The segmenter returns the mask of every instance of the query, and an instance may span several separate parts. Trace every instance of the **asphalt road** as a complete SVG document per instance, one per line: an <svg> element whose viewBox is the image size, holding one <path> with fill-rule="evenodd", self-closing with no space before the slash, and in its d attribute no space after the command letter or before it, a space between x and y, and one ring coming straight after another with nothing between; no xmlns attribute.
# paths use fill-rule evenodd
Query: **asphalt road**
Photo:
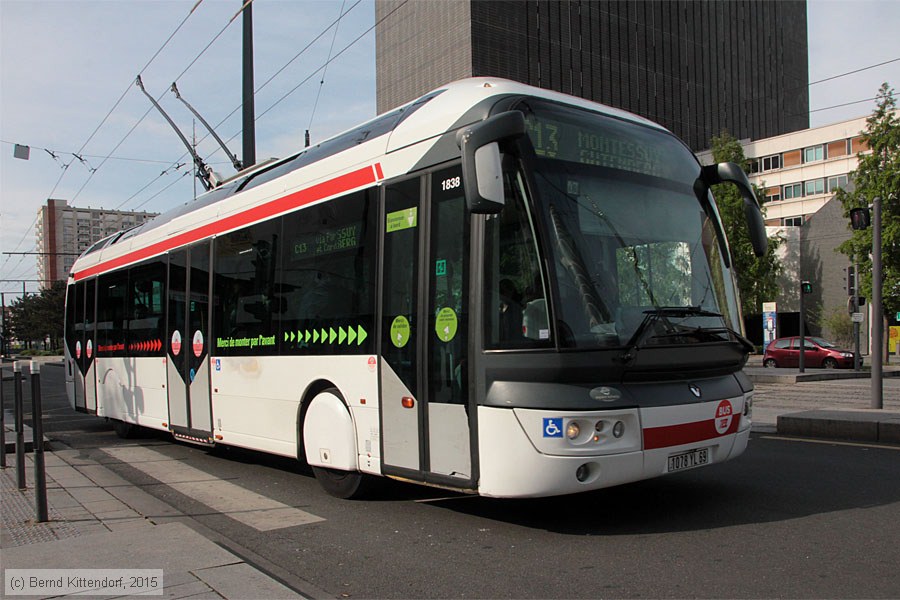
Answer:
<svg viewBox="0 0 900 600"><path fill-rule="evenodd" d="M162 434L121 441L102 420L71 412L61 393L62 368L47 367L43 374L46 431L55 444L78 448L224 538L333 596L357 598L557 598L561 597L900 598L900 447L815 442L754 435L747 453L733 462L607 490L567 497L531 500L501 500L457 495L429 488L386 482L368 501L340 501L322 493L308 469L289 460L236 449L207 450L173 442ZM226 481L325 520L263 532L220 513L102 450L127 444L143 446L204 471L213 480Z"/></svg>

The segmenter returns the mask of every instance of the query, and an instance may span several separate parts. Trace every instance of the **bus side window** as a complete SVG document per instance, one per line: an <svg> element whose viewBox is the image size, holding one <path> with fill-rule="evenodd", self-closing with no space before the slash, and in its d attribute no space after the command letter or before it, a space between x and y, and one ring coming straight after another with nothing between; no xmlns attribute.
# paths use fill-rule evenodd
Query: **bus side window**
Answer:
<svg viewBox="0 0 900 600"><path fill-rule="evenodd" d="M547 346L550 342L550 332L545 289L540 268L534 231L524 199L524 188L520 179L513 171L506 171L504 178L506 201L503 211L498 215L487 217L485 240L485 296L484 301L485 349L508 349Z"/></svg>
<svg viewBox="0 0 900 600"><path fill-rule="evenodd" d="M282 220L276 218L219 236L215 244L214 284L216 301L213 306L213 316L216 353L224 356L272 354L278 351L280 342L281 298L276 298L277 280L280 269L279 260Z"/></svg>
<svg viewBox="0 0 900 600"><path fill-rule="evenodd" d="M126 317L128 321L128 350L130 355L145 356L163 356L165 352L165 345L161 343L165 338L165 302L166 264L160 257L134 267L129 274L129 293Z"/></svg>

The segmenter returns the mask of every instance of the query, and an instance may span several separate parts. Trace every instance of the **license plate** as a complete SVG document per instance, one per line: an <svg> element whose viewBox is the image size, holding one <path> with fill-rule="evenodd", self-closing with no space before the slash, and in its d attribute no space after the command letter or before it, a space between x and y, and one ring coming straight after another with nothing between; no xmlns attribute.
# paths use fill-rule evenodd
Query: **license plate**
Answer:
<svg viewBox="0 0 900 600"><path fill-rule="evenodd" d="M705 465L709 463L709 448L701 448L670 456L668 459L668 472L672 472L689 469L700 466Z"/></svg>

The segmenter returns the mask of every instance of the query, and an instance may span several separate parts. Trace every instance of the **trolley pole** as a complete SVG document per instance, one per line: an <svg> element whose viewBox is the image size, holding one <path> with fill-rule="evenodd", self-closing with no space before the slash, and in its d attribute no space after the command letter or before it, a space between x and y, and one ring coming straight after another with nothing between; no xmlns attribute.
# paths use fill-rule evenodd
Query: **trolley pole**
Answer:
<svg viewBox="0 0 900 600"><path fill-rule="evenodd" d="M40 363L32 360L31 365L32 415L33 449L35 509L36 522L42 523L48 521L48 510L42 420L42 407L40 377Z"/></svg>
<svg viewBox="0 0 900 600"><path fill-rule="evenodd" d="M16 474L17 486L19 490L26 490L25 467L24 417L24 412L22 388L22 380L21 365L20 361L16 361L13 366L14 374L15 408L16 455Z"/></svg>

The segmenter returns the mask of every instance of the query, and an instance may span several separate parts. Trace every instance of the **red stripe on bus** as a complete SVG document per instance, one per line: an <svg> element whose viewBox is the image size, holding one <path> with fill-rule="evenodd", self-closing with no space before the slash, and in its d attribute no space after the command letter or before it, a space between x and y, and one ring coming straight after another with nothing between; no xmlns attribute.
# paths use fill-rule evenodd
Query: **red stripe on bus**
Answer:
<svg viewBox="0 0 900 600"><path fill-rule="evenodd" d="M224 218L189 231L183 232L151 245L100 263L77 272L73 275L76 281L146 259L176 248L263 220L330 196L375 183L375 176L370 165L346 174Z"/></svg>
<svg viewBox="0 0 900 600"><path fill-rule="evenodd" d="M381 180L384 179L382 168L380 163L376 163L374 166L377 180Z"/></svg>
<svg viewBox="0 0 900 600"><path fill-rule="evenodd" d="M716 428L714 419L675 425L647 428L643 429L644 443L644 449L649 450L689 444L716 438L735 433L739 425L740 415L735 413L731 418L731 422L725 433L720 434Z"/></svg>

